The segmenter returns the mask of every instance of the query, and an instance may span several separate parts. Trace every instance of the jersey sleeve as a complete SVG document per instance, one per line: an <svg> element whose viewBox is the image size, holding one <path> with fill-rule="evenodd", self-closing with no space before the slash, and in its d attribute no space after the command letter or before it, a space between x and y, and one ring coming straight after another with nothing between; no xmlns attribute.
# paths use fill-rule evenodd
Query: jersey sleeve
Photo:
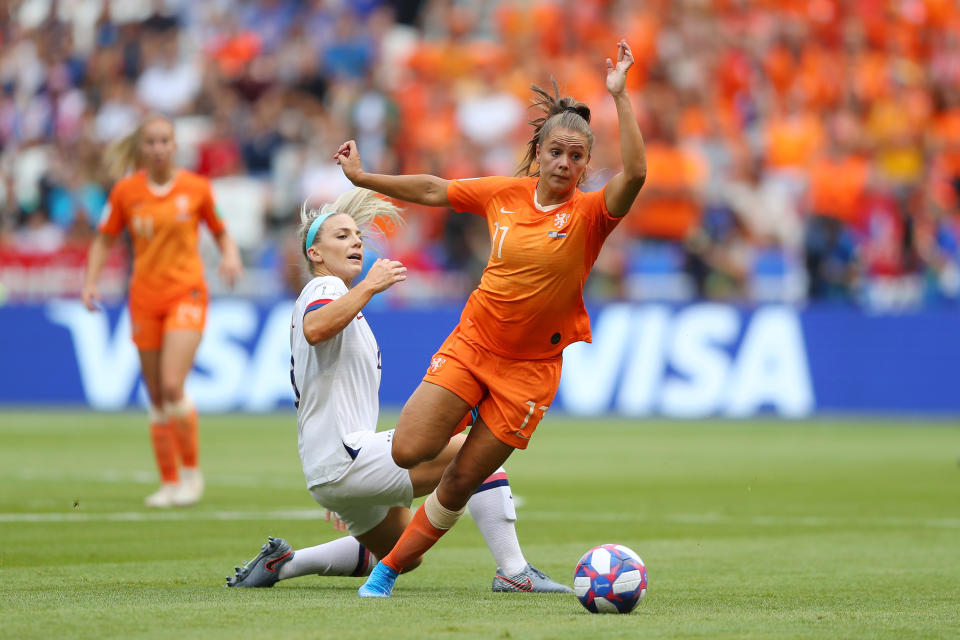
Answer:
<svg viewBox="0 0 960 640"><path fill-rule="evenodd" d="M335 277L323 277L315 280L308 285L308 289L307 301L304 307L303 316L310 312L314 311L335 300L347 293L347 289L343 281Z"/></svg>
<svg viewBox="0 0 960 640"><path fill-rule="evenodd" d="M213 197L212 189L208 181L204 181L202 191L202 196L200 200L200 204L199 215L210 231L215 236L219 235L225 231L225 226L216 209Z"/></svg>
<svg viewBox="0 0 960 640"><path fill-rule="evenodd" d="M100 217L100 222L98 226L98 231L106 235L115 236L121 234L124 229L126 221L122 204L122 199L119 193L119 189L115 186L111 191Z"/></svg>
<svg viewBox="0 0 960 640"><path fill-rule="evenodd" d="M613 230L623 219L623 217L615 217L611 215L606 205L605 196L605 191L606 187L595 191L584 194L587 208L591 215L591 224L594 236L600 245Z"/></svg>
<svg viewBox="0 0 960 640"><path fill-rule="evenodd" d="M484 177L480 178L458 179L450 181L447 190L447 197L455 211L463 213L467 212L485 216L484 206L495 191L501 187L508 178L498 177Z"/></svg>

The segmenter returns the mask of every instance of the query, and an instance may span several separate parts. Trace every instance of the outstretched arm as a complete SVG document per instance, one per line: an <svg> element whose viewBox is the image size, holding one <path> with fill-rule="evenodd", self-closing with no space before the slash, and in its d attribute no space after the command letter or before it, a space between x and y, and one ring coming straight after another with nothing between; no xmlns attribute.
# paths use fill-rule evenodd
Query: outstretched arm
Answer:
<svg viewBox="0 0 960 640"><path fill-rule="evenodd" d="M607 71L606 86L614 100L618 116L619 131L623 171L610 180L605 189L605 202L608 210L613 217L622 217L629 211L646 178L646 163L644 142L625 87L627 70L634 64L633 54L625 40L618 42L618 50L616 66L609 57L606 61Z"/></svg>
<svg viewBox="0 0 960 640"><path fill-rule="evenodd" d="M351 140L341 145L334 158L341 166L345 175L355 186L369 189L387 196L408 202L431 206L451 206L447 195L447 187L450 181L431 175L388 175L367 173L362 170L362 166L355 141Z"/></svg>

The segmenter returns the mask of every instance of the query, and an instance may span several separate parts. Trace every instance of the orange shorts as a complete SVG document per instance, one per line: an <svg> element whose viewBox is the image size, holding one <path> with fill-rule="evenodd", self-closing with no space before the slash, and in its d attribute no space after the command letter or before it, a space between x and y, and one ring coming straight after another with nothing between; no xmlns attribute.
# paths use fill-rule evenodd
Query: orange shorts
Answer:
<svg viewBox="0 0 960 640"><path fill-rule="evenodd" d="M205 325L207 306L207 295L205 291L192 290L161 309L149 309L130 303L130 310L133 342L141 350L159 350L162 345L164 333L173 330L194 330L202 332Z"/></svg>
<svg viewBox="0 0 960 640"><path fill-rule="evenodd" d="M560 380L562 357L538 360L520 360L501 357L466 339L455 329L434 356L423 380L446 388L467 402L471 407L478 406L480 417L498 439L515 448L525 449L534 431L548 409L556 394Z"/></svg>

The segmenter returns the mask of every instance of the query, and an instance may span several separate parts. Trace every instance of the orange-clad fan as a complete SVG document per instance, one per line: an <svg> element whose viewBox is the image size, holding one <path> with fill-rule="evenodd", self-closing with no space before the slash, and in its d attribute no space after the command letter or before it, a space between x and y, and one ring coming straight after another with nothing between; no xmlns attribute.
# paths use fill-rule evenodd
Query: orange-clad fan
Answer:
<svg viewBox="0 0 960 640"><path fill-rule="evenodd" d="M386 175L365 173L354 141L340 146L335 157L352 183L394 198L481 215L486 219L492 250L478 288L470 296L457 327L434 356L421 383L402 410L392 444L392 459L403 468L410 468L442 452L464 415L474 406L479 414L457 456L447 467L436 490L428 496L391 552L377 565L359 595L389 597L397 574L413 565L459 518L472 494L518 448L525 448L550 405L559 385L563 347L575 341L590 341L590 323L582 299L584 284L605 239L631 207L647 176L644 144L626 89L627 71L635 61L628 44L618 41L616 62L606 59L606 87L616 106L623 169L598 192L579 192L594 142L588 105L534 87L536 104L544 114L532 122L535 128L518 178L492 177L448 181L431 175Z"/></svg>
<svg viewBox="0 0 960 640"><path fill-rule="evenodd" d="M203 495L203 480L198 464L197 412L184 393L184 384L200 342L205 322L208 296L198 244L201 220L213 234L222 254L219 274L230 287L243 271L239 252L215 210L210 184L205 178L174 166L175 145L173 122L160 115L147 117L134 132L114 145L106 154L111 170L118 176L134 170L114 184L99 226L99 232L91 245L82 299L89 310L99 309L98 279L111 245L125 229L131 235L134 259L129 298L133 340L139 351L143 376L150 398L149 420L154 451L162 482L160 489L146 498L146 506L159 507L194 505Z"/></svg>

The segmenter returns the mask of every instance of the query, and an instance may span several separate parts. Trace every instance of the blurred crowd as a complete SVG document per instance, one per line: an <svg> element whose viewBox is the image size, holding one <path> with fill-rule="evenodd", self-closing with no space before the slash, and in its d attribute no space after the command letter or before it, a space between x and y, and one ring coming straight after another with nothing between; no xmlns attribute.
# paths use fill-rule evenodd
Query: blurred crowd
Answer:
<svg viewBox="0 0 960 640"><path fill-rule="evenodd" d="M301 201L325 202L349 187L331 156L343 140L356 139L367 170L391 173L431 173L449 178L514 174L529 136L530 84L552 86L591 105L596 139L584 189L598 189L620 168L616 113L604 87L604 61L625 36L638 60L627 79L647 146L648 178L634 209L609 240L587 285L592 298L637 300L832 301L886 310L955 303L960 294L960 5L955 0L209 0L0 0L0 281L11 299L79 292L83 258L110 186L101 161L105 146L132 130L146 111L171 115L177 128L179 164L212 178L220 209L241 247L249 271L240 293L281 296L299 290L304 270L293 232ZM413 272L408 286L391 289L394 304L461 298L475 285L490 248L482 219L438 209L407 207L407 225L379 240L380 250L404 261ZM111 259L105 288L121 296L128 255L120 248Z"/></svg>

